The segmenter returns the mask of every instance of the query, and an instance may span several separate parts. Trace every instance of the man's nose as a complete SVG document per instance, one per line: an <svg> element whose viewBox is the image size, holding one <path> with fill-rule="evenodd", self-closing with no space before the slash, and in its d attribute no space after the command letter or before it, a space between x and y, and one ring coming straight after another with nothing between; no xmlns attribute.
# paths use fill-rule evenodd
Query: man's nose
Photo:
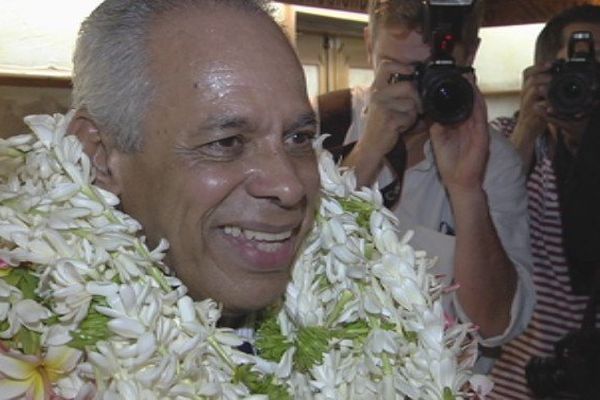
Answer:
<svg viewBox="0 0 600 400"><path fill-rule="evenodd" d="M247 190L253 197L258 198L271 199L283 208L292 208L299 205L305 200L306 194L306 189L301 177L300 165L288 154L283 150L273 150L265 154L261 154L255 162L251 172L251 175L247 183Z"/></svg>

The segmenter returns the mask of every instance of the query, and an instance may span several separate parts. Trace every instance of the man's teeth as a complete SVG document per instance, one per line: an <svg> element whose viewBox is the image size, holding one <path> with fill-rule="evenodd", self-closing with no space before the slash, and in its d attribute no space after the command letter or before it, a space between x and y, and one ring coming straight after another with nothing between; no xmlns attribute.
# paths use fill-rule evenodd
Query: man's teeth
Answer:
<svg viewBox="0 0 600 400"><path fill-rule="evenodd" d="M242 236L248 240L253 240L267 242L277 242L289 239L293 235L291 230L283 232L277 233L272 233L262 232L245 229L235 226L226 226L224 229L224 233L230 235L234 237L238 237ZM269 245L266 242L265 245Z"/></svg>

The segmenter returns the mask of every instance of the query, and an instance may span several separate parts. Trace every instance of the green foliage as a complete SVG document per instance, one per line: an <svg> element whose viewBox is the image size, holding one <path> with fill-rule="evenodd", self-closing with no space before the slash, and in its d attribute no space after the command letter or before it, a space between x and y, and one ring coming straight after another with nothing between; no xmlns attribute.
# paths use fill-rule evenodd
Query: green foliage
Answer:
<svg viewBox="0 0 600 400"><path fill-rule="evenodd" d="M12 340L13 346L9 347L21 348L24 354L35 355L39 355L41 351L41 334L37 332L30 330L24 326L13 336Z"/></svg>
<svg viewBox="0 0 600 400"><path fill-rule="evenodd" d="M282 334L278 324L276 315L274 314L265 320L257 331L256 339L255 343L259 353L263 358L274 362L278 362L284 354L292 345L283 334Z"/></svg>
<svg viewBox="0 0 600 400"><path fill-rule="evenodd" d="M275 314L263 322L257 332L256 346L261 357L274 362L279 362L286 351L292 346L296 348L294 355L294 365L296 369L304 372L309 370L313 366L322 362L324 353L328 351L329 347L329 342L332 337L330 330L324 327L304 327L299 330L297 334L297 338L294 342L290 342L281 332Z"/></svg>
<svg viewBox="0 0 600 400"><path fill-rule="evenodd" d="M377 253L375 245L371 243L367 243L365 247L365 253L364 251L365 257L369 260L373 260L378 253Z"/></svg>
<svg viewBox="0 0 600 400"><path fill-rule="evenodd" d="M455 400L455 396L453 395L452 391L449 387L445 387L443 393L443 400Z"/></svg>
<svg viewBox="0 0 600 400"><path fill-rule="evenodd" d="M410 343L417 343L418 341L418 335L416 332L410 331L405 331L404 334L405 339Z"/></svg>
<svg viewBox="0 0 600 400"><path fill-rule="evenodd" d="M368 229L370 222L370 217L375 209L372 204L361 199L354 197L347 198L337 198L345 212L351 213L356 215L356 220L358 225L363 228Z"/></svg>
<svg viewBox="0 0 600 400"><path fill-rule="evenodd" d="M29 264L23 264L16 268L12 268L8 274L2 278L5 282L19 289L22 293L24 299L39 300L36 292L39 284L39 279L32 271L29 267Z"/></svg>
<svg viewBox="0 0 600 400"><path fill-rule="evenodd" d="M369 334L371 330L366 320L358 320L351 323L343 325L343 328L336 330L335 337L340 339L357 340L361 343L364 343Z"/></svg>
<svg viewBox="0 0 600 400"><path fill-rule="evenodd" d="M329 341L331 338L331 334L330 330L324 327L313 326L311 327L303 327L298 331L296 343L295 342L296 351L294 355L294 364L297 369L303 372L310 370L314 365L322 363L323 359L323 354L329 350Z"/></svg>
<svg viewBox="0 0 600 400"><path fill-rule="evenodd" d="M266 395L273 400L290 400L292 399L286 387L278 381L276 377L272 375L262 376L256 373L251 370L251 365L240 365L235 370L233 379L234 383L242 383L250 390L251 394L257 394Z"/></svg>
<svg viewBox="0 0 600 400"><path fill-rule="evenodd" d="M98 296L94 296L91 302L89 310L87 315L76 330L70 332L72 339L68 344L68 346L79 350L83 350L90 346L94 346L99 341L108 339L111 335L107 325L111 318L96 311L95 306L106 306L108 305L104 297Z"/></svg>

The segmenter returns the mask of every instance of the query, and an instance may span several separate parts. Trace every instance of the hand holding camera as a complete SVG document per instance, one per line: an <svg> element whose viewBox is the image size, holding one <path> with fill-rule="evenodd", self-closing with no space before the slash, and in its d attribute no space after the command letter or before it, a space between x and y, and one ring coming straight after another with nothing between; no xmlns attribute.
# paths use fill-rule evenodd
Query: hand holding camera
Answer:
<svg viewBox="0 0 600 400"><path fill-rule="evenodd" d="M464 121L470 117L474 103L473 86L463 75L474 72L472 67L458 65L453 56L455 45L462 40L462 31L465 15L469 12L474 2L470 0L451 1L429 0L424 3L424 39L431 47L431 55L428 61L417 64L414 74L406 75L399 73L392 74L388 81L393 84L406 80L415 80L423 106L424 116L432 121L445 125L454 125Z"/></svg>
<svg viewBox="0 0 600 400"><path fill-rule="evenodd" d="M423 106L425 116L435 122L445 125L452 125L465 121L471 114L474 102L473 88L471 83L462 75L473 72L473 68L466 66L458 66L451 54L456 38L452 33L437 30L433 34L432 61L417 64L414 74L410 75L395 73L390 76L389 83L394 84L406 80L415 80Z"/></svg>
<svg viewBox="0 0 600 400"><path fill-rule="evenodd" d="M552 78L548 90L548 100L552 108L552 115L557 118L567 120L580 119L590 114L600 99L600 65L596 62L593 37L591 32L579 31L572 34L568 44L568 56L566 60L557 60L551 67Z"/></svg>
<svg viewBox="0 0 600 400"><path fill-rule="evenodd" d="M376 150L381 154L385 154L393 148L398 139L398 135L409 131L415 124L421 111L421 103L413 84L409 82L401 82L396 85L388 85L388 77L397 70L408 70L408 67L391 60L381 60L375 72L375 79L371 87L371 95L366 115L366 126L364 139L370 148Z"/></svg>
<svg viewBox="0 0 600 400"><path fill-rule="evenodd" d="M599 64L595 61L594 48L594 41L591 32L574 32L571 36L567 46L567 54L566 59L561 59L552 63L538 64L525 69L523 73L523 82L519 115L512 139L521 153L526 166L530 165L536 138L547 130L549 123L555 127L559 128L569 140L576 140L587 125L589 115L598 104L600 97L600 81Z"/></svg>

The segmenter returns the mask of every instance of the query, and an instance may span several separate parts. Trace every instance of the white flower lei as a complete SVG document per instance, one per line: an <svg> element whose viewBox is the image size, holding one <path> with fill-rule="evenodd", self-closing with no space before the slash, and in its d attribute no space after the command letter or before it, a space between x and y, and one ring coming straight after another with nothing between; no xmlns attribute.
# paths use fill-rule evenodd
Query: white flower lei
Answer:
<svg viewBox="0 0 600 400"><path fill-rule="evenodd" d="M323 194L317 221L297 262L282 306L271 311L257 331L256 343L260 356L245 354L236 349L243 341L231 329L216 327L221 311L213 300L195 302L185 294L186 289L161 262L168 245L164 241L151 252L145 245L138 222L115 208L119 201L114 195L92 185L93 172L77 138L65 134L70 116L27 116L26 121L34 133L0 140L0 398L201 399L273 398L324 399L456 399L472 396L466 392L471 360L458 362L466 347L467 325L447 326L441 309L442 286L427 272L433 261L409 245L409 235L400 239L394 216L383 207L378 189L356 189L352 173L338 169L329 153L317 147Z"/></svg>

